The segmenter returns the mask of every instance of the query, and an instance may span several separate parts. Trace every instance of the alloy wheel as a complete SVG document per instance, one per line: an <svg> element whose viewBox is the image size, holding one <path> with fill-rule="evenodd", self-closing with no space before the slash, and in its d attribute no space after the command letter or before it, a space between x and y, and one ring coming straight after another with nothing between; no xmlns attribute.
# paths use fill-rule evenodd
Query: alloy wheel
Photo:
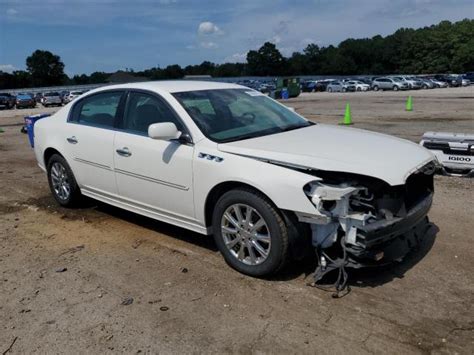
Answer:
<svg viewBox="0 0 474 355"><path fill-rule="evenodd" d="M62 164L58 162L54 162L51 168L51 180L54 191L57 197L64 201L70 197L71 191L71 187L66 169Z"/></svg>
<svg viewBox="0 0 474 355"><path fill-rule="evenodd" d="M221 220L221 231L224 242L231 255L241 262L247 265L258 265L265 261L269 256L271 245L271 239L269 227L264 219L255 208L245 204L233 204L226 209Z"/></svg>

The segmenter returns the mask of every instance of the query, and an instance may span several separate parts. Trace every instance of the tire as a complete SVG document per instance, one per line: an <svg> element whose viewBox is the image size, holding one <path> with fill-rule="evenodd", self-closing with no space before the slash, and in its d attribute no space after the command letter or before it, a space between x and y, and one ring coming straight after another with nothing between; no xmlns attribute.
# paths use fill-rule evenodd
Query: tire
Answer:
<svg viewBox="0 0 474 355"><path fill-rule="evenodd" d="M359 92L363 90L359 87L357 87L356 90L357 91Z"/></svg>
<svg viewBox="0 0 474 355"><path fill-rule="evenodd" d="M332 88L327 88L328 93L329 92L332 92Z"/></svg>
<svg viewBox="0 0 474 355"><path fill-rule="evenodd" d="M379 86L375 85L373 88L374 91L379 91Z"/></svg>
<svg viewBox="0 0 474 355"><path fill-rule="evenodd" d="M73 207L78 205L81 200L81 193L76 181L73 173L70 167L64 158L58 154L53 154L47 163L47 173L49 186L54 198L61 206L68 207ZM60 187L64 186L68 192Z"/></svg>
<svg viewBox="0 0 474 355"><path fill-rule="evenodd" d="M289 233L286 223L275 206L263 195L248 189L235 189L227 192L217 201L213 214L213 233L216 244L228 265L244 274L255 277L267 276L275 273L283 267L289 258ZM257 229L254 234L246 232L261 221L265 224ZM245 220L248 215L249 209L254 209L250 212L252 225L245 227ZM254 245L258 245L267 255L262 254ZM241 218L239 220L236 208L240 211ZM238 221L241 228L235 227ZM233 245L228 247L226 242ZM224 216L232 216L230 219ZM226 229L231 232L225 233Z"/></svg>
<svg viewBox="0 0 474 355"><path fill-rule="evenodd" d="M400 90L399 89L398 86L394 85L396 86L393 86L393 90L396 91Z"/></svg>
<svg viewBox="0 0 474 355"><path fill-rule="evenodd" d="M347 90L344 86L342 89L342 92L346 92Z"/></svg>

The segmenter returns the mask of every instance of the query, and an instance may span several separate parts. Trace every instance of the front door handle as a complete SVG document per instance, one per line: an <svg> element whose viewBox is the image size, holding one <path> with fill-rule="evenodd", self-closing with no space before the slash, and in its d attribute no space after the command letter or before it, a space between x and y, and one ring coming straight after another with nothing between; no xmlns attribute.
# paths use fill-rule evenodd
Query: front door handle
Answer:
<svg viewBox="0 0 474 355"><path fill-rule="evenodd" d="M77 144L78 142L77 138L74 136L66 138L67 141L72 144Z"/></svg>
<svg viewBox="0 0 474 355"><path fill-rule="evenodd" d="M127 147L125 147L121 149L117 149L116 152L120 155L126 157L128 157L132 155L132 154Z"/></svg>

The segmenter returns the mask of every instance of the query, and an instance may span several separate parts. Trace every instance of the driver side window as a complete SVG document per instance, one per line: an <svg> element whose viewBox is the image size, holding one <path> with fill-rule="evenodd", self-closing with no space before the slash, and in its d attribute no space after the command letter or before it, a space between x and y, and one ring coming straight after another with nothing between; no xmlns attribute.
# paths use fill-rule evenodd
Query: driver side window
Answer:
<svg viewBox="0 0 474 355"><path fill-rule="evenodd" d="M158 123L171 122L175 124L178 130L183 131L183 125L176 117L175 113L160 99L153 95L137 92L131 92L128 99L127 107L121 129L130 132L144 135L148 135L148 128L151 124Z"/></svg>

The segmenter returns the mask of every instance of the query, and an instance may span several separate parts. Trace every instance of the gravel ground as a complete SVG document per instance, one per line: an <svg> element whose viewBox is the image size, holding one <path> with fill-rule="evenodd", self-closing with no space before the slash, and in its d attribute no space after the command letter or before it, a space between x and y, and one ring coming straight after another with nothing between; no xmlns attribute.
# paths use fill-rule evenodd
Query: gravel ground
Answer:
<svg viewBox="0 0 474 355"><path fill-rule="evenodd" d="M329 293L306 286L311 279L315 261L309 260L292 266L276 277L264 281L244 276L230 269L219 255L212 239L91 201L84 208L69 210L58 207L49 192L45 176L37 166L26 136L19 133L23 115L56 110L40 109L0 111L0 125L6 131L0 134L0 224L0 353L158 353L346 353L349 348L354 353L449 353L472 354L474 350L474 254L473 239L474 222L472 211L474 184L472 179L437 177L435 201L430 216L433 225L422 248L396 266L351 273L352 292L344 298L334 300ZM322 93L306 94L286 102L304 115L319 122L335 124L341 120L346 102L351 103L355 127L378 131L418 141L425 130L436 130L474 133L474 87L410 92L414 99L414 112L404 112L404 102L408 94L395 92L335 94Z"/></svg>

